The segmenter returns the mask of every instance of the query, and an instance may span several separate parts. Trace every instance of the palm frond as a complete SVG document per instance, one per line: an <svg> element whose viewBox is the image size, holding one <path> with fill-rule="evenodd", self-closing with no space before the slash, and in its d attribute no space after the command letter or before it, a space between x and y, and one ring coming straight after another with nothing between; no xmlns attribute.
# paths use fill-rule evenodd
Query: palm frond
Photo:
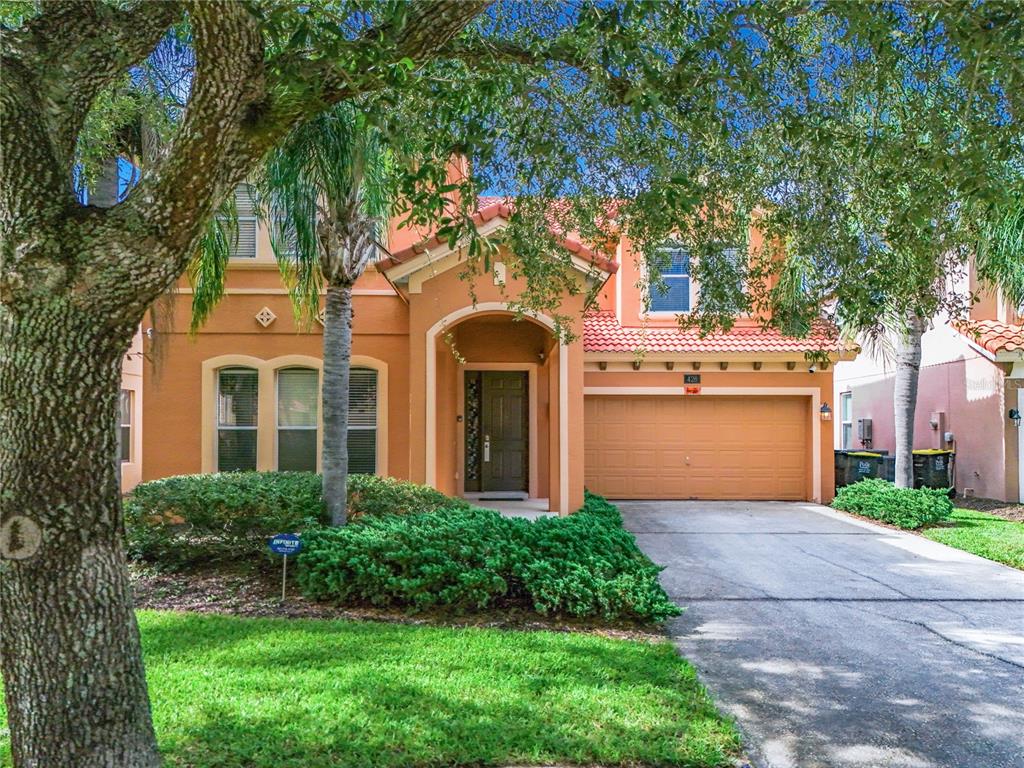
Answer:
<svg viewBox="0 0 1024 768"><path fill-rule="evenodd" d="M234 194L230 194L217 210L216 215L209 220L186 272L193 294L189 334L194 337L224 295L227 265L238 238L238 222Z"/></svg>
<svg viewBox="0 0 1024 768"><path fill-rule="evenodd" d="M976 256L977 275L982 281L998 288L1014 307L1024 307L1024 200L1018 198L1014 205L992 208L982 219Z"/></svg>

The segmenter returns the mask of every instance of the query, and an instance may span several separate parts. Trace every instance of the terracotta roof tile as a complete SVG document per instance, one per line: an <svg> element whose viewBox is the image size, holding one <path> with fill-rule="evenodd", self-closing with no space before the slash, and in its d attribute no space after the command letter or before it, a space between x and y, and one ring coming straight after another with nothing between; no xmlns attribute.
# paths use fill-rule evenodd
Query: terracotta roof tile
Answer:
<svg viewBox="0 0 1024 768"><path fill-rule="evenodd" d="M816 323L809 336L801 339L784 335L773 329L764 329L759 326L734 326L730 331L717 333L702 337L697 329L684 329L677 327L622 327L613 312L602 311L588 314L584 319L583 343L585 352L632 353L641 350L647 354L668 353L739 353L762 352L770 353L803 352L820 350L834 352L842 351L843 347L833 326L823 321Z"/></svg>
<svg viewBox="0 0 1024 768"><path fill-rule="evenodd" d="M981 320L962 324L957 326L958 331L992 354L997 354L1001 352L1024 352L1024 326L1005 323L994 320Z"/></svg>

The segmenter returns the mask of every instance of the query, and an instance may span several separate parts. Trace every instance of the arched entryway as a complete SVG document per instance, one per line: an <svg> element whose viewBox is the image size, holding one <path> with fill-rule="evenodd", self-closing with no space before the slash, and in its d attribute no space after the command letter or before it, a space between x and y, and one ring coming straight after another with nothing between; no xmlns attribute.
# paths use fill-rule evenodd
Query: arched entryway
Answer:
<svg viewBox="0 0 1024 768"><path fill-rule="evenodd" d="M542 315L518 316L501 303L493 302L457 310L436 323L427 335L426 481L449 493L487 498L525 496L550 499L552 509L568 509L568 420L566 372L561 362L567 359L566 345L560 344L553 333L554 321Z"/></svg>

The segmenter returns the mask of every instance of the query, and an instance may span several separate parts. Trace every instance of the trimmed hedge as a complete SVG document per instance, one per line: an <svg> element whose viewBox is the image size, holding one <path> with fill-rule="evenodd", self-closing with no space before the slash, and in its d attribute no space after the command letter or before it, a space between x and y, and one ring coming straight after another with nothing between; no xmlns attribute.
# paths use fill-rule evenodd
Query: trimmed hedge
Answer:
<svg viewBox="0 0 1024 768"><path fill-rule="evenodd" d="M870 517L906 529L915 529L945 520L951 516L953 508L948 489L938 489L922 488L918 489L898 488L888 481L877 478L869 478L841 488L832 503L833 508Z"/></svg>
<svg viewBox="0 0 1024 768"><path fill-rule="evenodd" d="M125 500L125 525L129 556L169 567L183 567L200 562L222 561L262 555L268 536L327 522L321 492L321 476L311 472L239 472L171 477L138 485ZM454 500L429 487L368 475L352 475L349 479L349 514L353 520L386 514L408 514L437 511L444 508L469 506L461 500Z"/></svg>
<svg viewBox="0 0 1024 768"><path fill-rule="evenodd" d="M488 509L448 508L429 514L367 518L360 524L339 528L318 528L306 532L304 550L298 557L298 581L304 593L314 599L405 608L413 611L440 608L465 612L515 603L542 613L617 620L660 621L680 613L656 580L660 570L638 548L632 535L624 529L617 509L599 497L588 495L583 509L566 518L510 519Z"/></svg>

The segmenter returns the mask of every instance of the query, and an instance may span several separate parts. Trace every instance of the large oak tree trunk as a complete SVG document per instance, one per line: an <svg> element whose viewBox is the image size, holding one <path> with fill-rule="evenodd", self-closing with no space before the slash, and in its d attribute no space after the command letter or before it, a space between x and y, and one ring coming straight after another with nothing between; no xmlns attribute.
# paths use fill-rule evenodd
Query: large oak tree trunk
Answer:
<svg viewBox="0 0 1024 768"><path fill-rule="evenodd" d="M914 427L922 349L922 338L927 321L913 313L907 316L906 328L898 335L896 355L894 398L895 452L895 483L897 487L913 488L913 457Z"/></svg>
<svg viewBox="0 0 1024 768"><path fill-rule="evenodd" d="M345 526L347 519L347 496L348 452L347 448L352 337L352 286L347 284L328 284L326 292L323 341L323 420L324 428L322 457L323 495L332 526Z"/></svg>
<svg viewBox="0 0 1024 768"><path fill-rule="evenodd" d="M135 326L107 327L60 296L47 303L28 307L29 312L0 312L0 417L2 494L0 500L0 652L15 765L21 768L146 768L159 765L140 650L140 640L127 579L115 428L122 359Z"/></svg>

